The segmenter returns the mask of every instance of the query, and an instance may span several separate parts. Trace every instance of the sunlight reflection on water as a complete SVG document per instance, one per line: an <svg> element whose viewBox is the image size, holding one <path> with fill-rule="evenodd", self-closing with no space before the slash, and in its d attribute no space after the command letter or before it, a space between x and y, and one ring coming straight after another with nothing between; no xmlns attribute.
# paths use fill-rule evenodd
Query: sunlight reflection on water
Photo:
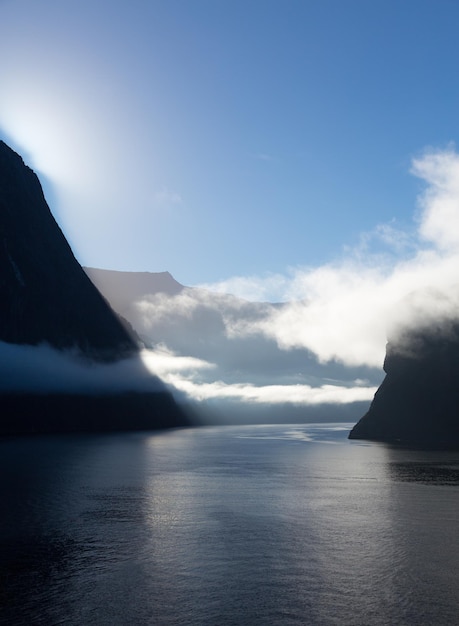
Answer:
<svg viewBox="0 0 459 626"><path fill-rule="evenodd" d="M0 471L4 513L1 519L2 560L0 598L4 622L10 624L188 624L197 626L250 624L335 625L453 624L459 611L456 584L459 573L459 548L455 534L459 510L459 456L455 453L409 451L347 440L348 424L201 428L152 434L117 435L102 437L56 437L1 442Z"/></svg>

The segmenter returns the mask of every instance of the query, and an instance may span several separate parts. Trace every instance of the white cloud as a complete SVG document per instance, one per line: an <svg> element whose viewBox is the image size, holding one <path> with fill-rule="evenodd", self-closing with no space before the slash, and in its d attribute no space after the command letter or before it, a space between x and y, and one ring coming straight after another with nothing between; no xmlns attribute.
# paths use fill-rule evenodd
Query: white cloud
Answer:
<svg viewBox="0 0 459 626"><path fill-rule="evenodd" d="M178 373L187 374L192 377L196 371L198 372L215 368L215 364L207 362L205 360L189 356L181 356L176 354L163 345L159 345L153 350L143 350L141 354L141 358L146 367L159 377L166 378L170 373L175 375Z"/></svg>
<svg viewBox="0 0 459 626"><path fill-rule="evenodd" d="M428 187L419 200L420 205L423 212L419 229L420 236L431 242L440 250L458 251L459 243L459 156L451 147L449 149L442 151L433 151L413 161L412 173L424 180L428 183Z"/></svg>
<svg viewBox="0 0 459 626"><path fill-rule="evenodd" d="M275 300L281 302L286 298L286 290L289 284L289 277L282 274L270 273L262 277L256 276L237 276L215 283L202 283L196 287L222 294L232 294L240 298L255 302L271 301Z"/></svg>
<svg viewBox="0 0 459 626"><path fill-rule="evenodd" d="M0 342L0 392L10 391L43 393L56 392L100 394L134 391L154 392L164 390L164 385L145 365L141 357L134 357L109 363L97 363L84 358L76 352L57 350L46 344L36 346L11 344Z"/></svg>
<svg viewBox="0 0 459 626"><path fill-rule="evenodd" d="M144 297L142 300L134 303L134 308L138 316L137 325L147 330L153 327L159 321L170 316L171 310L175 313L188 318L190 317L199 305L199 300L193 296L189 290L185 289L177 295L171 296L161 292Z"/></svg>
<svg viewBox="0 0 459 626"><path fill-rule="evenodd" d="M140 328L143 332L147 332L161 322L172 318L190 320L196 314L200 319L200 323L205 323L204 315L219 315L228 331L234 322L241 317L247 316L260 318L266 315L267 311L271 309L271 305L260 302L256 303L249 303L237 297L219 290L218 295L208 290L201 288L185 288L177 294L172 296L168 294L160 292L146 296L141 300L134 303L131 312L131 321L136 328Z"/></svg>
<svg viewBox="0 0 459 626"><path fill-rule="evenodd" d="M164 187L162 190L156 192L154 195L155 202L163 206L182 204L182 198L180 194L174 191L172 191Z"/></svg>
<svg viewBox="0 0 459 626"><path fill-rule="evenodd" d="M168 374L164 380L171 385L191 398L200 401L214 399L226 400L231 399L249 403L266 404L280 404L315 405L327 403L334 404L345 404L363 401L370 401L375 393L377 387L362 387L358 385L354 387L343 387L336 385L324 385L317 387L313 387L306 385L265 385L257 386L249 384L228 384L222 381L216 381L209 383L198 382L173 374Z"/></svg>
<svg viewBox="0 0 459 626"><path fill-rule="evenodd" d="M337 361L349 365L382 366L388 330L392 337L407 327L431 324L434 320L457 319L459 307L459 155L449 147L446 151L432 151L413 161L412 172L428 184L419 201L422 209L417 229L412 232L399 231L391 224L377 226L373 233L363 235L358 249L347 252L341 260L316 268L296 268L284 276L230 279L214 287L219 291L230 287L236 295L246 295L249 290L257 296L268 293L273 284L276 296L292 302L272 311L262 319L232 321L231 331L234 337L260 333L275 340L282 349L306 348L312 351L321 362ZM387 247L386 251L374 250L374 241Z"/></svg>
<svg viewBox="0 0 459 626"><path fill-rule="evenodd" d="M356 260L365 261L370 255L374 265L377 261L379 254L379 262L384 265L389 259L395 255L405 258L415 252L418 246L418 237L415 229L413 232L400 229L396 225L396 221L392 220L390 223L382 224L378 224L373 230L361 233L359 238L359 242L357 246L353 248L344 246L344 251L348 257Z"/></svg>
<svg viewBox="0 0 459 626"><path fill-rule="evenodd" d="M347 384L323 384L315 387L305 384L281 385L283 384L257 385L246 383L227 383L220 380L209 380L209 370L215 369L216 365L203 360L191 357L184 357L176 354L163 345L158 347L154 350L143 350L142 355L142 360L146 367L154 374L160 377L171 388L172 392L177 391L194 400L200 401L213 400L234 400L254 404L289 404L307 406L322 404L345 404L372 400L377 387L368 385L368 381L356 379Z"/></svg>
<svg viewBox="0 0 459 626"><path fill-rule="evenodd" d="M258 152L253 155L253 157L257 160L267 162L277 162L278 160L277 158L268 153L262 152Z"/></svg>

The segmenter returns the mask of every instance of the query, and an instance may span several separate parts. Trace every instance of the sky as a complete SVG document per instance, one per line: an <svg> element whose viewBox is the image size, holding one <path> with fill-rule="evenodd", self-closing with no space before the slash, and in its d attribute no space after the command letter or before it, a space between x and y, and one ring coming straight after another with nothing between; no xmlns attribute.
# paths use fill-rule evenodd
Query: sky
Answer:
<svg viewBox="0 0 459 626"><path fill-rule="evenodd" d="M387 338L399 341L406 329L456 319L459 308L459 185L458 120L459 0L133 0L129 3L104 0L0 0L0 135L38 174L50 207L82 266L116 270L170 272L181 284L208 290L177 295L162 303L155 296L135 303L139 328L147 334L153 329L166 333L155 354L145 353L141 358L162 380L194 399L238 398L255 403L314 405L369 401L381 379ZM266 308L262 315L244 314L240 302L214 299L212 294L231 294L255 302L286 303ZM174 343L193 315L202 316L195 343ZM129 364L109 372L113 384L128 371L134 378L140 364ZM70 386L78 368L82 384L91 374L72 363L64 367ZM206 319L218 320L216 335L206 335ZM44 351L41 356L54 367L61 357ZM25 363L20 349L10 359ZM247 366L247 350L257 357Z"/></svg>
<svg viewBox="0 0 459 626"><path fill-rule="evenodd" d="M394 265L412 254L412 238L418 235L419 197L429 181L412 174L413 161L436 151L453 150L458 131L459 83L456 79L459 44L456 30L459 19L459 3L455 0L249 0L136 0L130 1L0 0L0 137L19 152L40 177L53 212L82 265L130 271L170 271L183 285L224 285L249 298L284 299L290 296L299 274L361 255L385 254Z"/></svg>

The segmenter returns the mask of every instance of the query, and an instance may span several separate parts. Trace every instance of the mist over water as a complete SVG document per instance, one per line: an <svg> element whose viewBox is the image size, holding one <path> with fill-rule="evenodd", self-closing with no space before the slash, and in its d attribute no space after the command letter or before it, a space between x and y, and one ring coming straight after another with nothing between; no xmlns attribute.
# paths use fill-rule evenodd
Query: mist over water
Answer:
<svg viewBox="0 0 459 626"><path fill-rule="evenodd" d="M350 424L220 427L101 437L51 437L0 442L0 479L3 513L0 522L2 547L0 569L2 596L0 619L9 624L80 624L237 625L332 625L454 624L459 613L457 521L459 512L459 457L458 453L410 451L346 440Z"/></svg>
<svg viewBox="0 0 459 626"><path fill-rule="evenodd" d="M155 392L164 390L165 386L145 365L140 355L105 363L98 362L88 359L77 350L58 350L44 343L37 346L11 344L0 341L0 392L70 393L89 394L101 394L120 393L124 391Z"/></svg>

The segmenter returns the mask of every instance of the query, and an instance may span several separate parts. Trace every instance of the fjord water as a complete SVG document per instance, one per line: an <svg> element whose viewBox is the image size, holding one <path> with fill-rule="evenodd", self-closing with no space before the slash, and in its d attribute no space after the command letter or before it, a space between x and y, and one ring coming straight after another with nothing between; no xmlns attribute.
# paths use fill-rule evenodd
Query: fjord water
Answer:
<svg viewBox="0 0 459 626"><path fill-rule="evenodd" d="M459 624L459 541L457 530L459 515L459 453L412 451L346 439L351 424L315 425L220 427L102 436L63 436L10 440L0 442L1 517L0 622L7 624L126 625L335 625Z"/></svg>

